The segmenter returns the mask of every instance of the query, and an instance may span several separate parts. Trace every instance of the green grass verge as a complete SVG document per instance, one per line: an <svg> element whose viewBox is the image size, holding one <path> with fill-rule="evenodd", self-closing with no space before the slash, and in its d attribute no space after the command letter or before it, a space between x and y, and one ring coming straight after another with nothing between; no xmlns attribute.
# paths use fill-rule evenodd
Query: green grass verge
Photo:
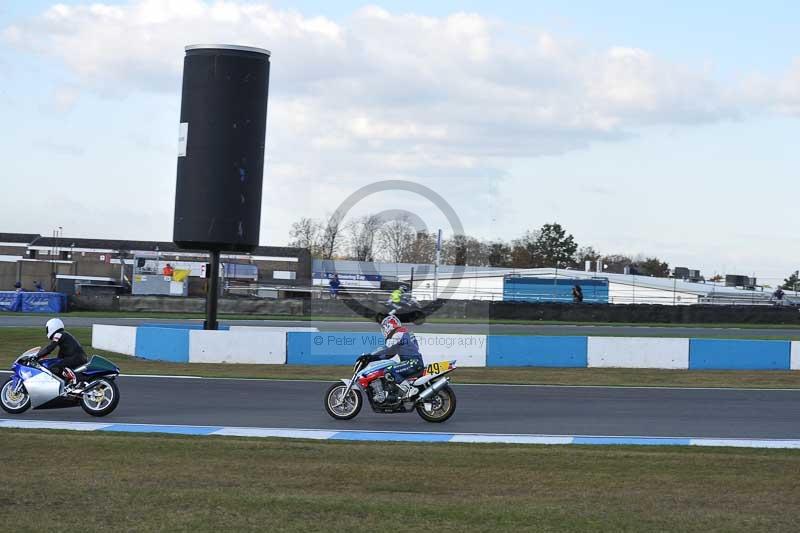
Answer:
<svg viewBox="0 0 800 533"><path fill-rule="evenodd" d="M63 529L66 517L74 517L82 531L117 530L242 531L302 532L419 530L456 532L467 531L688 531L706 532L797 531L800 466L799 451L672 447L599 447L323 442L259 439L61 432L0 429L6 463L0 471L0 510L6 530L41 531ZM66 456L46 450L81 450Z"/></svg>
<svg viewBox="0 0 800 533"><path fill-rule="evenodd" d="M701 371L633 369L573 368L542 368L518 367L514 368L460 368L452 374L454 383L490 383L515 384L629 386L724 387L755 388L800 388L800 371ZM226 378L283 379L305 379L333 381L351 375L351 366L305 366L226 364L186 364L152 361L91 349L92 353L104 355L117 363L125 374L146 374L187 375ZM0 328L0 369L8 368L13 360L21 353L30 348L45 343L43 328ZM91 345L91 328L70 328L72 332L86 348Z"/></svg>
<svg viewBox="0 0 800 533"><path fill-rule="evenodd" d="M524 320L481 318L444 318L430 317L427 322L433 324L448 324L507 325L599 326L610 327L639 327L712 329L716 328L733 329L796 329L800 337L800 324L764 324L742 323L669 323L647 322L638 323L553 321L545 320ZM67 317L112 318L183 320L205 320L205 313L138 312L74 311L62 315ZM355 316L334 316L312 315L306 316L261 314L219 314L219 320L269 320L299 322L372 322L366 318ZM17 317L22 316L18 313L0 312L0 317ZM52 314L36 313L27 313L23 316L32 316L52 317Z"/></svg>

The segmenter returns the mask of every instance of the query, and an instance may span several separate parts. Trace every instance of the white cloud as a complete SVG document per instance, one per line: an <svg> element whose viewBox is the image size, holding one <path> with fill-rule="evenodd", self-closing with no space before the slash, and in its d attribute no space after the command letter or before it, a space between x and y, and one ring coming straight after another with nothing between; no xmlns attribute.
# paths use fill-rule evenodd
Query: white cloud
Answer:
<svg viewBox="0 0 800 533"><path fill-rule="evenodd" d="M751 75L743 84L743 92L753 105L760 107L766 107L777 113L790 116L800 117L800 56L793 63L787 71L776 80L762 74Z"/></svg>
<svg viewBox="0 0 800 533"><path fill-rule="evenodd" d="M80 90L72 86L59 86L53 92L53 101L56 111L63 113L73 108L80 96Z"/></svg>
<svg viewBox="0 0 800 533"><path fill-rule="evenodd" d="M503 158L551 154L581 148L594 141L626 138L642 125L717 121L736 114L707 72L694 72L634 48L588 49L546 33L519 30L509 24L466 12L443 17L396 14L377 7L362 8L342 23L256 3L189 0L139 0L123 6L102 5L54 6L37 18L4 31L8 42L60 59L86 87L109 94L123 94L133 91L173 91L179 86L184 44L199 42L233 42L264 47L273 51L269 134L273 148L300 153L305 161L311 149L328 161L325 152L347 150L362 163L325 169L353 173L359 166L379 170L386 156L394 172L411 174L443 172L446 176L472 168L503 168Z"/></svg>
<svg viewBox="0 0 800 533"><path fill-rule="evenodd" d="M447 195L472 231L488 233L491 216L504 217L504 234L531 217L530 192L519 176L514 190L496 188L519 159L581 150L595 143L622 141L651 126L709 124L738 117L742 110L768 108L781 113L800 115L800 61L778 84L766 78L752 78L744 89L732 90L716 80L713 72L679 64L629 44L599 49L553 34L472 13L428 17L365 6L340 22L254 2L206 2L198 0L136 0L120 5L56 5L31 20L0 29L3 41L61 63L71 74L69 83L54 91L55 102L65 109L89 92L121 97L140 92L159 93L178 101L185 44L227 42L267 48L273 51L267 147L270 194L264 196L268 241L280 244L293 217L329 214L344 197L358 187L377 179L415 179ZM160 154L170 152L175 129L166 134L134 139L135 145ZM507 214L490 212L505 196L521 205ZM169 212L171 199L163 201L163 212ZM588 193L605 194L599 186Z"/></svg>

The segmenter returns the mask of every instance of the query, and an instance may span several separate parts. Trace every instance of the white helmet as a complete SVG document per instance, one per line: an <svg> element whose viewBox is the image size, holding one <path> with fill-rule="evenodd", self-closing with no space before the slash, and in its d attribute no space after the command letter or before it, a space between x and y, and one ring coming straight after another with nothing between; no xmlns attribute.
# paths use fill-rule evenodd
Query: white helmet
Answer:
<svg viewBox="0 0 800 533"><path fill-rule="evenodd" d="M397 317L392 314L390 314L383 319L381 323L381 327L384 337L387 338L398 328L402 327L402 323Z"/></svg>
<svg viewBox="0 0 800 533"><path fill-rule="evenodd" d="M46 326L46 334L48 339L51 339L56 332L65 328L64 324L60 318L54 318L47 321Z"/></svg>

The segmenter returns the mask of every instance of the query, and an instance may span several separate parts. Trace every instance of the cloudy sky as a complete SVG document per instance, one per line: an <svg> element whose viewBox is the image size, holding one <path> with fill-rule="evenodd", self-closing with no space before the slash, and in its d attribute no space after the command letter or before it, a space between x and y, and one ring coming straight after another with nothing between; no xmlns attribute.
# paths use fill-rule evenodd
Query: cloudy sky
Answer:
<svg viewBox="0 0 800 533"><path fill-rule="evenodd" d="M591 244L604 253L656 254L673 264L701 268L704 273L753 273L768 281L800 268L798 169L800 165L800 3L787 1L737 2L574 1L570 2L382 2L134 0L103 3L0 0L0 114L6 127L1 144L2 231L50 233L58 225L70 236L171 240L183 46L191 43L224 42L262 47L273 51L261 244L286 244L290 224L300 216L323 217L359 187L390 178L422 183L443 196L456 211L467 233L486 238L511 238L547 222L559 221L583 244ZM417 213L430 228L449 226L431 201L406 192L392 191L370 196L353 209L354 214L399 207Z"/></svg>

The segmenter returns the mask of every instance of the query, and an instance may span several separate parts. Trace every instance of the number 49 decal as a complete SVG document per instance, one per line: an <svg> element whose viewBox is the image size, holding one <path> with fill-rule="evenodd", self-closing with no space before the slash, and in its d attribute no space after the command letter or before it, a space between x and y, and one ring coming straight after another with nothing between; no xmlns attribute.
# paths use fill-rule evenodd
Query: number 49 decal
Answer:
<svg viewBox="0 0 800 533"><path fill-rule="evenodd" d="M430 364L426 367L426 374L437 374L448 370L449 366L449 362L438 362Z"/></svg>

